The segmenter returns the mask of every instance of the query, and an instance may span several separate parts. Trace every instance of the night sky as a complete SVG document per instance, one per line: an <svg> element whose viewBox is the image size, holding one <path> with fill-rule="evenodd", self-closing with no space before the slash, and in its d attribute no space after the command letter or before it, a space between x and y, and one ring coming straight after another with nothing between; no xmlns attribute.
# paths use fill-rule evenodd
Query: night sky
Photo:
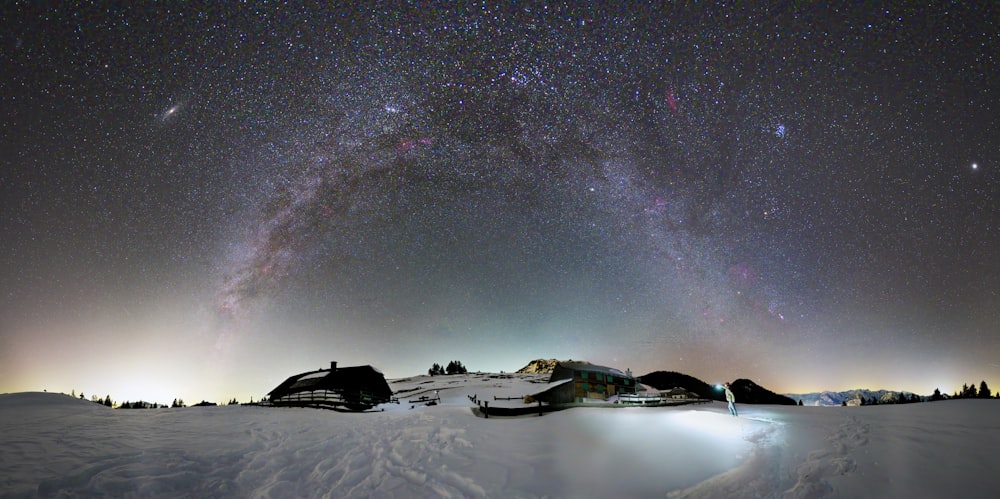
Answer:
<svg viewBox="0 0 1000 499"><path fill-rule="evenodd" d="M425 373L431 364L459 360L471 370L514 371L536 357L582 360L634 371L676 370L713 382L747 377L778 393L869 388L954 392L964 383L1000 382L1000 11L988 2L937 3L913 8L715 6L588 8L551 4L314 8L283 4L219 5L72 6L70 2L3 2L0 41L0 393L42 389L163 402L260 398L289 375L330 365L374 364L390 379Z"/></svg>

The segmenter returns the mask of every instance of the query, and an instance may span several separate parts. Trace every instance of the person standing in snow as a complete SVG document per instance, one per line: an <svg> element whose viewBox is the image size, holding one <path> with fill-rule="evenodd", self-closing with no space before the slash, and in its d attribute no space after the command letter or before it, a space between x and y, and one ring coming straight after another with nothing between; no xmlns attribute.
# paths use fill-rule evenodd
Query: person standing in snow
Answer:
<svg viewBox="0 0 1000 499"><path fill-rule="evenodd" d="M735 397L733 393L730 388L730 382L724 383L725 396L728 403L728 407L730 412L733 416L738 417L738 413L735 407Z"/></svg>

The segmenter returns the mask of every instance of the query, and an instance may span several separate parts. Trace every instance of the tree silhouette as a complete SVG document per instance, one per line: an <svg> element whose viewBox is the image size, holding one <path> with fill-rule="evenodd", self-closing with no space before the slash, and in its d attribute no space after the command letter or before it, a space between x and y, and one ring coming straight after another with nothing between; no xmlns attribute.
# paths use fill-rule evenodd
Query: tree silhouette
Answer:
<svg viewBox="0 0 1000 499"><path fill-rule="evenodd" d="M981 398L991 398L991 392L986 383L984 379L980 384L979 395L977 395Z"/></svg>
<svg viewBox="0 0 1000 499"><path fill-rule="evenodd" d="M447 374L451 375L454 374L465 374L469 371L465 368L460 361L454 360L456 361L451 361L448 365L446 369Z"/></svg>

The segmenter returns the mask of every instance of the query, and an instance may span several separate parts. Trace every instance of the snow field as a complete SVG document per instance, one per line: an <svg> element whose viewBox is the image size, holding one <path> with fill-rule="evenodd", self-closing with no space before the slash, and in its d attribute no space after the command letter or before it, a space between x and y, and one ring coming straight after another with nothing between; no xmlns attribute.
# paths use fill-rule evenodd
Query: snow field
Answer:
<svg viewBox="0 0 1000 499"><path fill-rule="evenodd" d="M227 406L152 410L115 410L62 395L34 393L0 395L0 497L110 496L128 497L756 497L993 497L1000 488L994 453L1000 443L1000 402L965 400L891 406L840 408L739 405L741 418L730 417L724 403L658 408L579 408L520 418L477 417L467 396L520 396L541 386L525 375L502 379L481 375L391 380L403 403L384 406L384 412L358 414L308 409ZM407 404L405 399L438 390L441 405Z"/></svg>

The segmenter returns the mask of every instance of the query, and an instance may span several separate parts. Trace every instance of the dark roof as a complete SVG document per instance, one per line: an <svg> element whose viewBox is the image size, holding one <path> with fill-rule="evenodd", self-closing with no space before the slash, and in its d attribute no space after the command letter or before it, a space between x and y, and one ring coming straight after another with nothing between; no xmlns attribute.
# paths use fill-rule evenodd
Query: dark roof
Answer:
<svg viewBox="0 0 1000 499"><path fill-rule="evenodd" d="M392 393L382 373L370 365L363 366L339 367L331 369L322 369L291 376L268 394L273 399L294 393L318 390L335 390L358 391L362 390L376 393L389 397Z"/></svg>

